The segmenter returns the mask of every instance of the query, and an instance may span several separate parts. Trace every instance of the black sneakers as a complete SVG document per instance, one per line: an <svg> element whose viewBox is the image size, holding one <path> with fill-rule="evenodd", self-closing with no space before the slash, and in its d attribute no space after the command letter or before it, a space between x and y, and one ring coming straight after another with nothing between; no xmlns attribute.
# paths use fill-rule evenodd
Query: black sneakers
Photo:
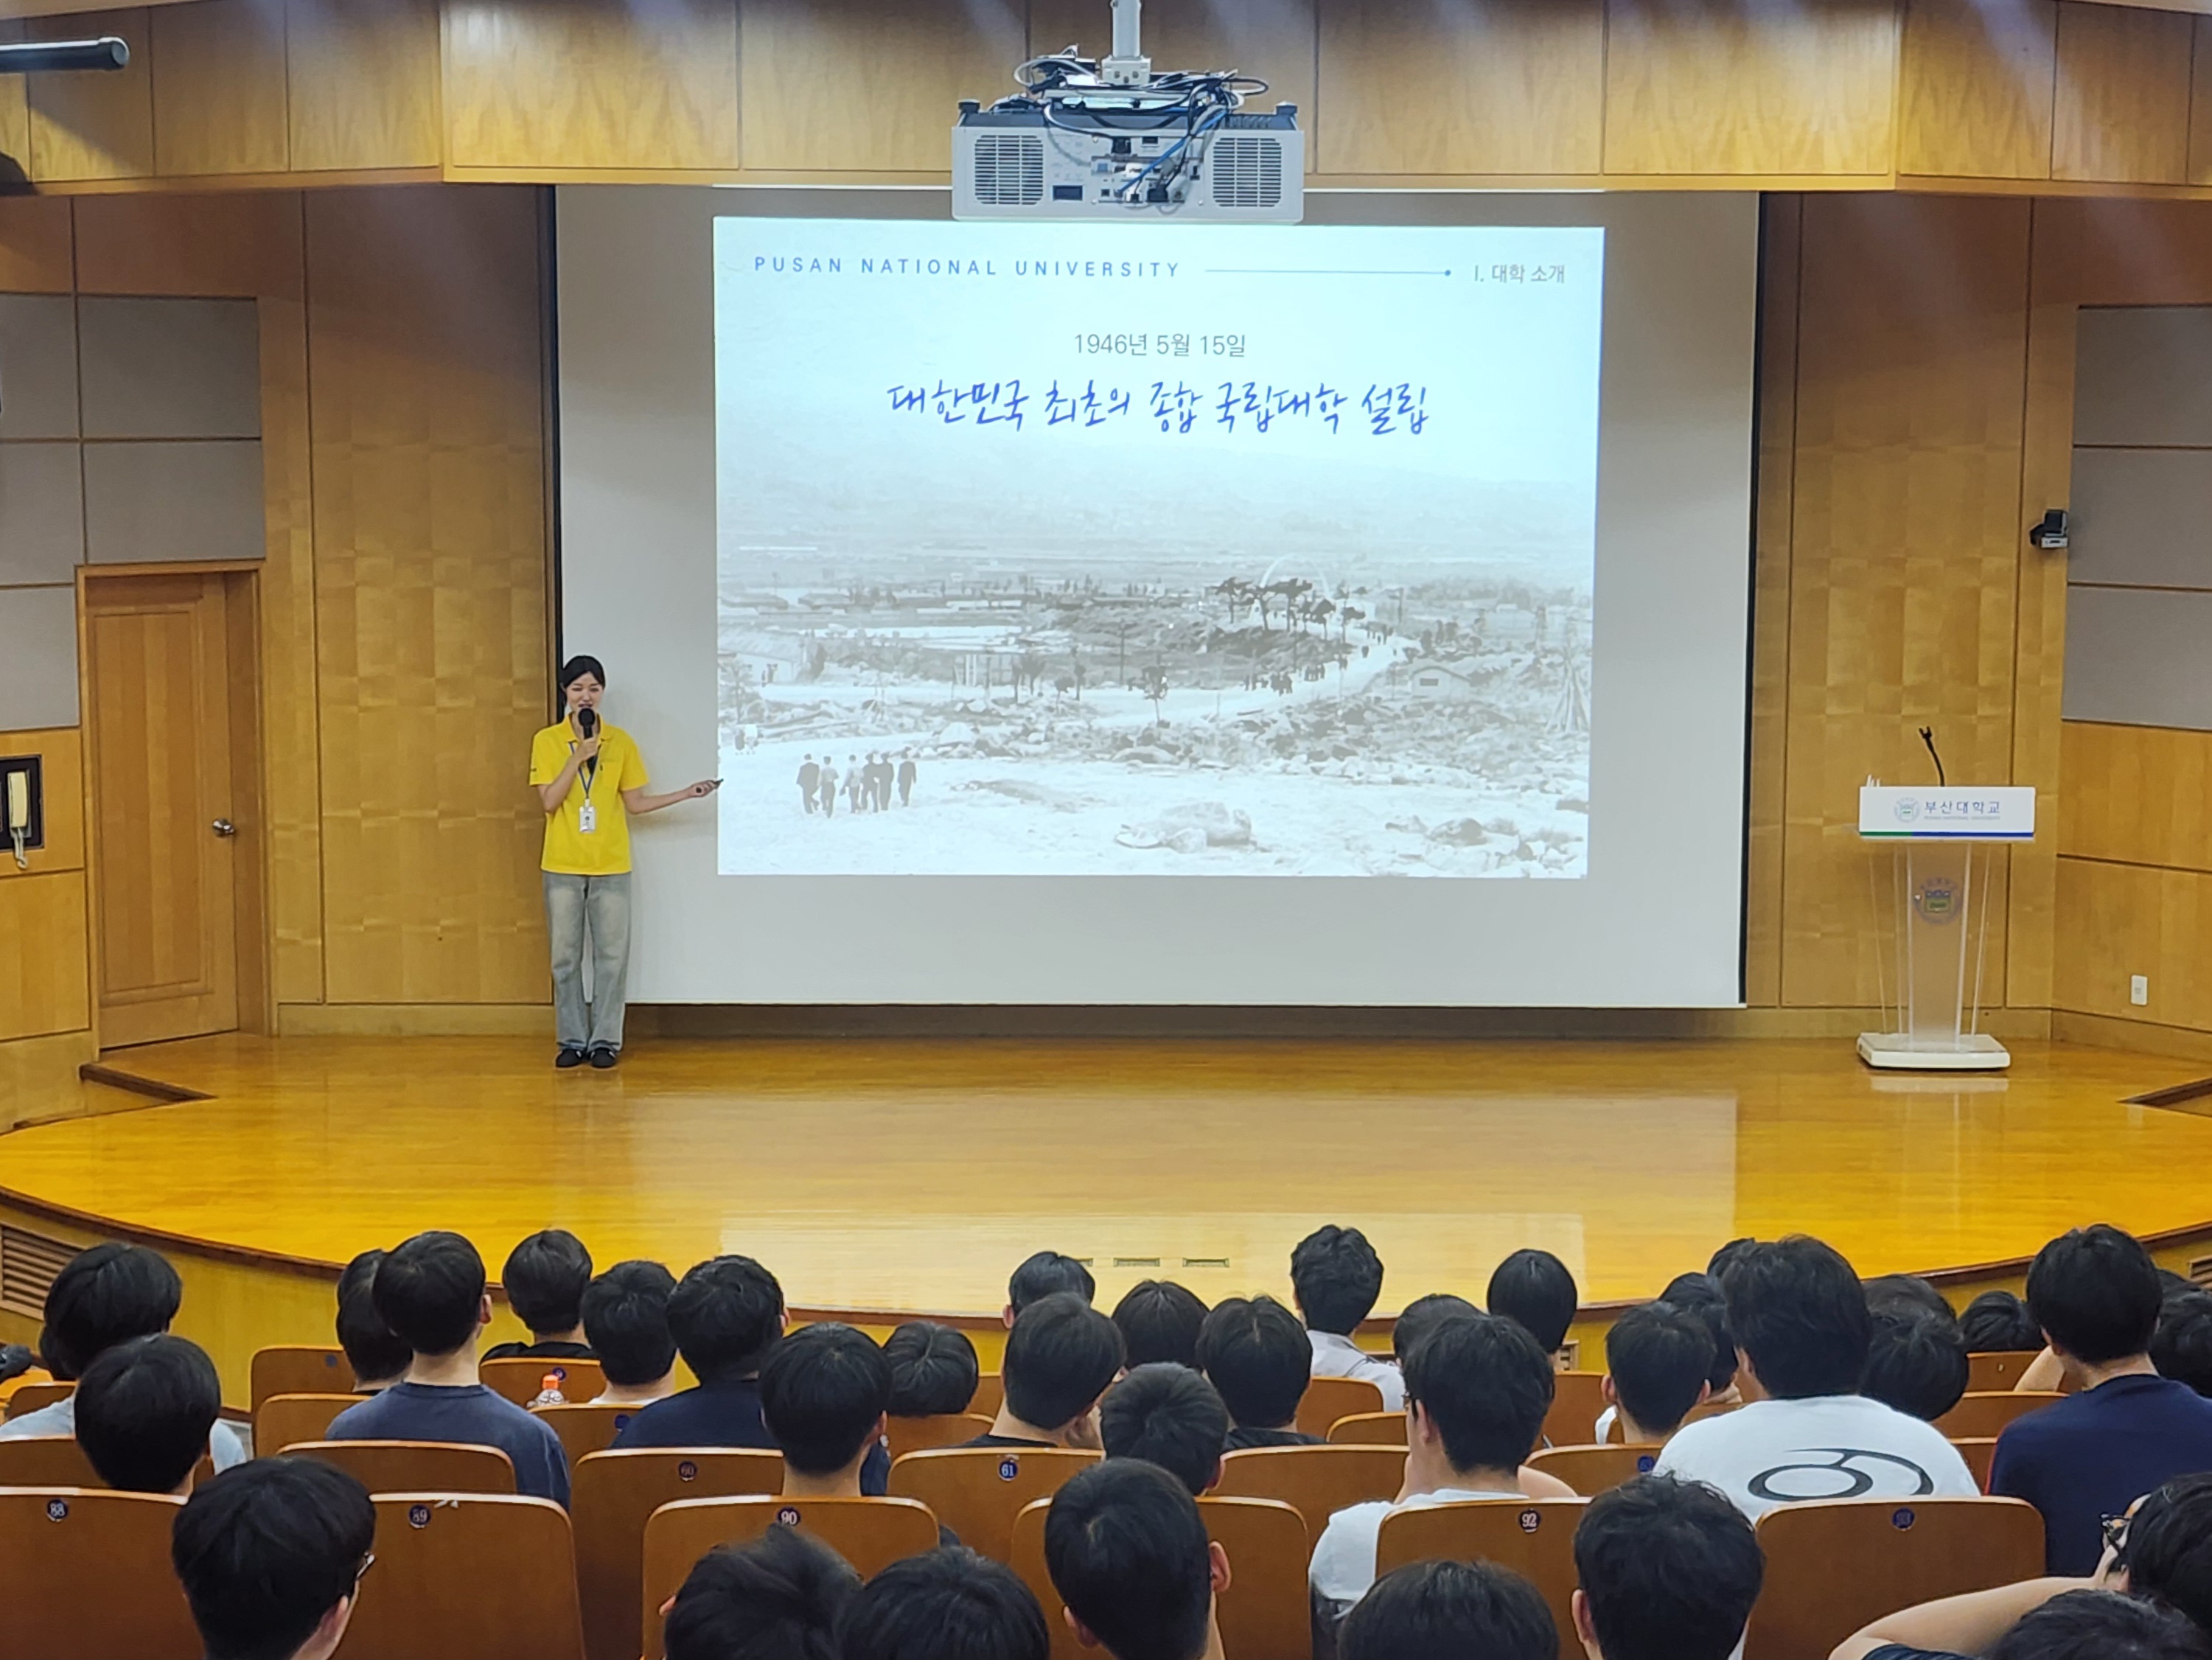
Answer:
<svg viewBox="0 0 2212 1660"><path fill-rule="evenodd" d="M558 1049L555 1062L556 1068L568 1069L581 1065L586 1059L586 1053L583 1049L564 1045Z"/></svg>
<svg viewBox="0 0 2212 1660"><path fill-rule="evenodd" d="M590 1064L596 1069L611 1069L617 1064L618 1051L610 1047L599 1046L592 1049L589 1053Z"/></svg>

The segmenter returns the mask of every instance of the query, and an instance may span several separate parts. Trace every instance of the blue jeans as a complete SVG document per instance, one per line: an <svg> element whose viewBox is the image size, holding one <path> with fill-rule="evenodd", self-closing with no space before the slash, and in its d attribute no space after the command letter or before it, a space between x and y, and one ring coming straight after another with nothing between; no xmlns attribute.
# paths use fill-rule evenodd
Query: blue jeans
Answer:
<svg viewBox="0 0 2212 1660"><path fill-rule="evenodd" d="M588 877L546 872L542 878L550 939L557 1040L561 1046L579 1049L603 1047L618 1050L623 1043L630 921L630 873ZM587 1014L582 972L588 933L593 991Z"/></svg>

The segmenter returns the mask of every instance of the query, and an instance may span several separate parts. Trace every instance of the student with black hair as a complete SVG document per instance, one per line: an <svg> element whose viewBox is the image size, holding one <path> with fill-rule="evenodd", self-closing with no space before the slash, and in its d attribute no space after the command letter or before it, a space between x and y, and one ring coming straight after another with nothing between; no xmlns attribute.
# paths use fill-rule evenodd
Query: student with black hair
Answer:
<svg viewBox="0 0 2212 1660"><path fill-rule="evenodd" d="M1656 1464L1656 1472L1712 1484L1753 1520L1783 1503L1838 1497L1976 1496L1980 1491L1958 1451L1933 1426L1857 1393L1871 1344L1871 1317L1861 1283L1846 1259L1819 1240L1797 1235L1778 1242L1751 1244L1734 1256L1723 1279L1728 1322L1741 1355L1746 1407L1685 1426L1667 1443Z"/></svg>
<svg viewBox="0 0 2212 1660"><path fill-rule="evenodd" d="M171 1559L208 1660L327 1660L343 1639L370 1560L377 1520L363 1485L349 1474L313 1458L261 1458L221 1474L196 1489L179 1511L172 1529Z"/></svg>
<svg viewBox="0 0 2212 1660"><path fill-rule="evenodd" d="M1970 1365L1963 1335L1948 1312L1942 1318L1905 1304L1893 1303L1870 1308L1869 1350L1861 1378L1861 1394L1930 1424L1950 1411L1966 1393L1970 1379Z"/></svg>
<svg viewBox="0 0 2212 1660"><path fill-rule="evenodd" d="M2039 1252L2028 1272L2027 1303L2073 1393L2065 1399L2013 1421L1999 1438L1990 1473L1990 1494L2026 1499L2042 1514L2045 1525L2047 1571L2055 1574L2087 1574L2099 1559L2100 1517L2122 1513L2133 1499L2178 1475L2212 1468L2212 1403L2181 1381L2160 1377L2148 1353L2161 1308L2161 1283L2147 1251L2130 1235L2100 1223L2054 1238Z"/></svg>
<svg viewBox="0 0 2212 1660"><path fill-rule="evenodd" d="M501 1270L501 1283L512 1310L531 1333L531 1342L507 1341L486 1351L483 1359L517 1358L595 1359L581 1328L581 1298L593 1275L592 1258L579 1237L565 1229L550 1228L526 1237L511 1250Z"/></svg>
<svg viewBox="0 0 2212 1660"><path fill-rule="evenodd" d="M374 1274L386 1253L380 1249L358 1253L341 1273L337 1292L336 1335L354 1376L354 1393L375 1394L402 1380L412 1359L413 1351L375 1312L373 1294Z"/></svg>
<svg viewBox="0 0 2212 1660"><path fill-rule="evenodd" d="M1170 1280L1147 1280L1138 1282L1115 1305L1111 1316L1122 1333L1129 1367L1170 1361L1183 1367L1194 1367L1197 1336L1207 1313L1206 1304L1188 1288Z"/></svg>
<svg viewBox="0 0 2212 1660"><path fill-rule="evenodd" d="M1088 1268L1079 1260L1054 1250L1040 1250L1022 1262L1009 1278L1007 1303L1002 1311L1002 1323L1010 1330L1024 1308L1045 1297L1062 1293L1076 1294L1086 1305L1095 1300L1095 1280Z"/></svg>
<svg viewBox="0 0 2212 1660"><path fill-rule="evenodd" d="M1224 1451L1264 1447L1322 1444L1322 1438L1299 1432L1293 1426L1297 1409L1311 1377L1312 1347L1297 1317L1273 1298L1262 1294L1251 1298L1228 1298L1211 1310L1200 1329L1196 1347L1197 1364L1221 1398L1233 1424L1224 1444Z"/></svg>
<svg viewBox="0 0 2212 1660"><path fill-rule="evenodd" d="M1289 1268L1296 1306L1307 1328L1311 1352L1310 1372L1313 1377L1348 1377L1375 1383L1382 1393L1383 1409L1395 1411L1404 1405L1404 1382L1397 1366L1358 1347L1352 1335L1379 1299L1384 1272L1381 1258L1360 1231L1328 1225L1307 1236L1293 1250Z"/></svg>
<svg viewBox="0 0 2212 1660"><path fill-rule="evenodd" d="M1518 1468L1536 1444L1554 1394L1554 1367L1534 1338L1518 1323L1503 1316L1480 1315L1448 1321L1423 1340L1408 1357L1406 1373L1407 1452L1404 1487L1396 1501L1370 1501L1340 1511L1332 1516L1314 1549L1309 1571L1318 1620L1331 1625L1364 1596L1376 1578L1376 1546L1382 1523L1395 1511L1466 1499L1524 1497Z"/></svg>
<svg viewBox="0 0 2212 1660"><path fill-rule="evenodd" d="M2186 1383L2200 1395L2212 1396L2212 1295L2195 1289L2169 1293L2162 1299L2160 1319L2148 1351L2160 1376Z"/></svg>
<svg viewBox="0 0 2212 1660"><path fill-rule="evenodd" d="M1662 1444L1709 1394L1712 1340L1705 1323L1693 1313L1659 1300L1626 1310L1613 1322L1606 1336L1607 1370L1601 1388L1604 1397L1619 1418L1624 1442L1632 1445Z"/></svg>
<svg viewBox="0 0 2212 1660"><path fill-rule="evenodd" d="M1378 1579L1345 1618L1337 1633L1336 1660L1553 1660L1560 1650L1556 1623L1544 1598L1529 1582L1505 1567L1488 1561L1432 1560L1402 1566Z"/></svg>
<svg viewBox="0 0 2212 1660"><path fill-rule="evenodd" d="M377 1267L371 1292L377 1314L410 1347L413 1356L404 1380L337 1415L326 1434L332 1440L410 1440L490 1445L507 1453L514 1468L517 1493L568 1504L570 1475L559 1438L544 1421L483 1386L478 1374L478 1343L492 1314L483 1261L471 1243L455 1232L435 1231L416 1235L390 1251Z"/></svg>
<svg viewBox="0 0 2212 1660"><path fill-rule="evenodd" d="M890 1413L896 1417L938 1416L967 1412L981 1381L979 1363L972 1341L957 1329L929 1321L908 1321L896 1328L883 1349L893 1373Z"/></svg>
<svg viewBox="0 0 2212 1660"><path fill-rule="evenodd" d="M181 1303L181 1282L173 1267L159 1253L143 1246L106 1242L80 1252L64 1266L47 1289L39 1347L42 1360L57 1380L75 1383L106 1349L131 1339L166 1333ZM0 1425L0 1438L69 1438L75 1434L76 1401L74 1394ZM244 1441L228 1424L217 1420L208 1437L208 1452L218 1471L242 1463L247 1456Z"/></svg>
<svg viewBox="0 0 2212 1660"><path fill-rule="evenodd" d="M1524 1249L1512 1253L1494 1270L1485 1297L1488 1312L1520 1321L1560 1367L1565 1365L1564 1349L1567 1333L1580 1300L1578 1288L1571 1271L1559 1257L1545 1250Z"/></svg>
<svg viewBox="0 0 2212 1660"><path fill-rule="evenodd" d="M861 1468L870 1452L882 1444L890 1392L890 1367L880 1347L868 1335L845 1323L823 1323L802 1328L775 1345L760 1370L759 1389L763 1420L786 1462L782 1493L793 1497L860 1497Z"/></svg>
<svg viewBox="0 0 2212 1660"><path fill-rule="evenodd" d="M1048 1621L1034 1595L1012 1569L957 1545L895 1562L881 1570L848 1601L838 1623L839 1660L1048 1660L1051 1645Z"/></svg>
<svg viewBox="0 0 2212 1660"><path fill-rule="evenodd" d="M1468 1299L1452 1293L1428 1293L1408 1303L1394 1321L1392 1329L1393 1357L1401 1371L1418 1344L1445 1321L1479 1314L1483 1311Z"/></svg>
<svg viewBox="0 0 2212 1660"><path fill-rule="evenodd" d="M1744 1254L1759 1243L1754 1237L1740 1237L1726 1242L1712 1254L1704 1272L1717 1283L1723 1281L1728 1268Z"/></svg>
<svg viewBox="0 0 2212 1660"><path fill-rule="evenodd" d="M1997 1289L1982 1292L1971 1300L1959 1317L1962 1335L1970 1353L2039 1353L2044 1347L2042 1334L2021 1299L2008 1290Z"/></svg>
<svg viewBox="0 0 2212 1660"><path fill-rule="evenodd" d="M1028 1305L1014 1323L1001 1360L1005 1401L990 1431L962 1444L972 1447L1053 1446L1095 1450L1101 1446L1097 1420L1100 1401L1122 1368L1124 1353L1120 1329L1081 1297L1064 1292L1046 1297Z"/></svg>
<svg viewBox="0 0 2212 1660"><path fill-rule="evenodd" d="M1958 1316L1948 1300L1927 1279L1911 1274L1895 1273L1863 1280L1863 1290L1870 1310L1878 1315L1885 1312L1923 1315L1943 1322L1955 1323Z"/></svg>
<svg viewBox="0 0 2212 1660"><path fill-rule="evenodd" d="M208 1448L210 1432L221 1410L221 1385L214 1365L200 1347L181 1337L162 1334L132 1339L104 1350L87 1368L76 1389L76 1438L94 1469L108 1487L120 1491L182 1494L191 1491L195 1468Z"/></svg>
<svg viewBox="0 0 2212 1660"><path fill-rule="evenodd" d="M1210 1540L1195 1499L1168 1471L1141 1459L1109 1459L1074 1476L1056 1492L1047 1516L1044 1542L1048 1572L1079 1640L1119 1660L1219 1660L1223 1648L1214 1614L1215 1597L1230 1584L1230 1566L1222 1548Z"/></svg>
<svg viewBox="0 0 2212 1660"><path fill-rule="evenodd" d="M2212 1642L2195 1622L2159 1603L2069 1580L2045 1580L1929 1604L1880 1620L1832 1650L1830 1660L1967 1660L1970 1655L1986 1655L1989 1660L2212 1660ZM1995 1616L2004 1617L2008 1596L2028 1598L2027 1611L1990 1630Z"/></svg>
<svg viewBox="0 0 2212 1660"><path fill-rule="evenodd" d="M599 713L607 679L598 659L580 654L562 664L556 678L565 711L562 720L533 734L528 781L546 818L541 864L550 949L557 1043L556 1067L613 1067L623 1044L629 939L631 853L629 819L713 794L720 781L705 779L672 793L648 794L647 765L629 733L603 721ZM586 1006L582 974L588 939L592 970L592 1003Z"/></svg>
<svg viewBox="0 0 2212 1660"><path fill-rule="evenodd" d="M1099 1420L1102 1442L1107 1457L1140 1457L1170 1470L1196 1498L1220 1480L1222 1452L1229 1432L1229 1414L1216 1389L1198 1371L1172 1362L1155 1362L1132 1368L1109 1389L1101 1405Z"/></svg>
<svg viewBox="0 0 2212 1660"><path fill-rule="evenodd" d="M1573 1545L1579 1586L1572 1597L1575 1633L1591 1660L1728 1660L1741 1640L1763 1581L1764 1557L1749 1522L1721 1494L1709 1487L1655 1475L1638 1477L1593 1499L1577 1525Z"/></svg>
<svg viewBox="0 0 2212 1660"><path fill-rule="evenodd" d="M676 1285L673 1274L660 1262L640 1259L619 1262L592 1279L580 1300L580 1317L586 1340L600 1363L605 1383L593 1404L646 1406L674 1394L675 1340L669 1328L667 1309Z"/></svg>
<svg viewBox="0 0 2212 1660"><path fill-rule="evenodd" d="M1690 1273L1678 1276L1662 1290L1659 1299L1698 1315L1713 1337L1715 1353L1712 1368L1709 1374L1709 1401L1732 1405L1740 1402L1741 1395L1736 1383L1738 1353L1734 1335L1728 1327L1725 1297L1718 1282L1706 1273Z"/></svg>
<svg viewBox="0 0 2212 1660"><path fill-rule="evenodd" d="M698 1560L664 1610L664 1645L667 1660L839 1660L835 1627L842 1610L860 1588L860 1576L836 1552L794 1528L771 1525L762 1535L742 1543L718 1545Z"/></svg>

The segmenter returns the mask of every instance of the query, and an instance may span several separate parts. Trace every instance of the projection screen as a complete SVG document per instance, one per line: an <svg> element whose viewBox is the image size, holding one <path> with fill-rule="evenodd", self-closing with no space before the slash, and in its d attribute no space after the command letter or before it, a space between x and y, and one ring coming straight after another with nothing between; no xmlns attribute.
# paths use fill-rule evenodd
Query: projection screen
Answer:
<svg viewBox="0 0 2212 1660"><path fill-rule="evenodd" d="M645 1001L1721 1006L1739 1001L1757 209L1751 197L1317 192L1301 227L952 223L943 192L563 187L556 193L562 646L607 662L607 717L636 737L660 787L714 775L723 792L638 824L631 998Z"/></svg>

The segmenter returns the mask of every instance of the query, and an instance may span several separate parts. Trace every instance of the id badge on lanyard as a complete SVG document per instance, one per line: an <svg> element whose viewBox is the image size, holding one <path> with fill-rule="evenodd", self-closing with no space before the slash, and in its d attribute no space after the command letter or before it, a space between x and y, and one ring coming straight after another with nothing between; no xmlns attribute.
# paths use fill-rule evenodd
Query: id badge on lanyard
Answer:
<svg viewBox="0 0 2212 1660"><path fill-rule="evenodd" d="M585 798L579 809L577 825L579 834L592 835L596 829L596 806L591 799L591 792L596 779L598 759L594 757L584 767L584 787Z"/></svg>

